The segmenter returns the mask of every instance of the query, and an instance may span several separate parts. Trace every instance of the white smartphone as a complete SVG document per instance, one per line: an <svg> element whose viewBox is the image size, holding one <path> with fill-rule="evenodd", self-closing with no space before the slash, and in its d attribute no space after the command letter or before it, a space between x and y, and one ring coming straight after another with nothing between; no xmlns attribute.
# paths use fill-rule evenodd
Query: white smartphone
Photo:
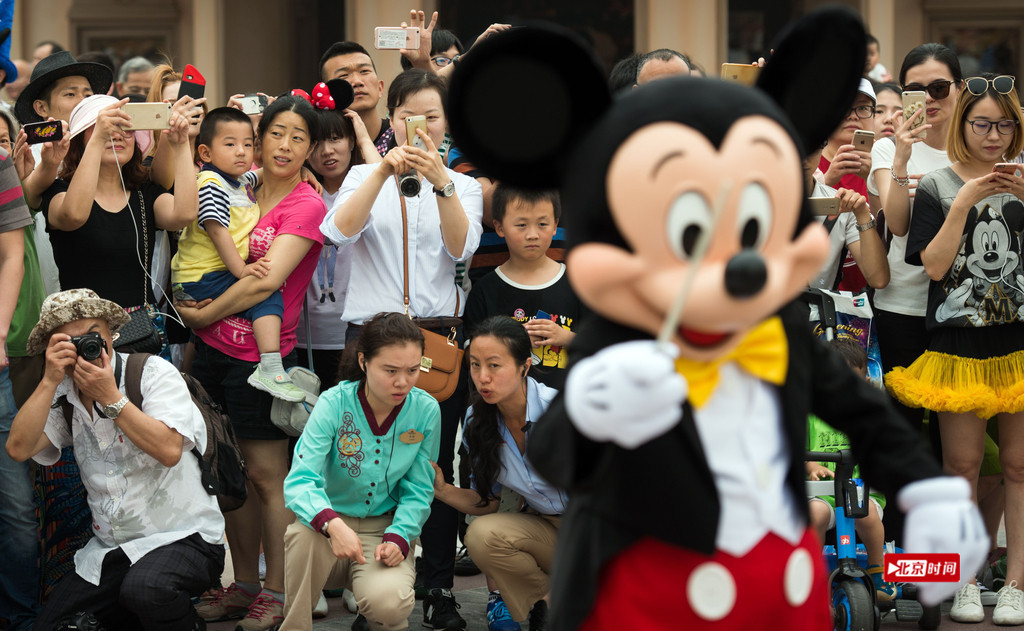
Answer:
<svg viewBox="0 0 1024 631"><path fill-rule="evenodd" d="M261 114L268 104L268 100L267 96L260 94L250 94L243 96L239 101L241 102L243 114L252 115L256 115Z"/></svg>
<svg viewBox="0 0 1024 631"><path fill-rule="evenodd" d="M835 215L839 213L839 199L832 197L812 197L808 199L810 203L813 214L819 216Z"/></svg>
<svg viewBox="0 0 1024 631"><path fill-rule="evenodd" d="M902 93L903 114L905 119L909 119L919 110L924 109L926 96L925 91L910 91ZM926 123L926 114L920 117L910 129L914 129ZM919 138L926 138L927 131L919 134Z"/></svg>
<svg viewBox="0 0 1024 631"><path fill-rule="evenodd" d="M381 50L418 49L420 45L420 33L418 27L375 27L375 48Z"/></svg>

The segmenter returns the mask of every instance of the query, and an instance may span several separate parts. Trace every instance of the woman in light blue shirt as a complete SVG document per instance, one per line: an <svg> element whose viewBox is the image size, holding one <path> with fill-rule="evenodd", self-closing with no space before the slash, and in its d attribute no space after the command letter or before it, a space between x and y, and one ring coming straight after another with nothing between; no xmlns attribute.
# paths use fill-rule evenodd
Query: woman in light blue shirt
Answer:
<svg viewBox="0 0 1024 631"><path fill-rule="evenodd" d="M557 392L527 376L531 362L531 341L524 327L512 319L502 315L483 320L472 334L469 350L470 373L475 387L474 402L467 414L463 442L469 454L472 488L462 489L447 483L435 466L435 497L465 513L480 516L470 524L465 540L471 558L495 583L512 619L518 621L530 616L530 629L542 628L546 617L548 585L559 524L567 503L566 494L541 478L525 458L530 426L540 418ZM502 486L523 496L524 504L518 512L498 512ZM489 599L488 614L491 619L498 598Z"/></svg>
<svg viewBox="0 0 1024 631"><path fill-rule="evenodd" d="M440 411L436 400L416 386L424 344L422 333L405 314L379 314L366 321L356 343L356 365L346 366L345 380L321 395L295 448L292 466L284 484L285 503L298 517L285 533L285 602L283 629L312 629L311 611L324 587L351 587L360 611L373 629L404 629L414 603L414 545L429 514L433 497L432 462L437 459L440 439Z"/></svg>

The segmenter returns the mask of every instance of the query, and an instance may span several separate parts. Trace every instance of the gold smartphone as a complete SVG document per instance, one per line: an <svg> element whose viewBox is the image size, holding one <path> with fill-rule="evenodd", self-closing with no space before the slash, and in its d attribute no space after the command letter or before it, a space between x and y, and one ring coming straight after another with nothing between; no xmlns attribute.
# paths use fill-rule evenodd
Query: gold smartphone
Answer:
<svg viewBox="0 0 1024 631"><path fill-rule="evenodd" d="M905 119L909 119L919 110L924 109L926 96L925 91L911 91L902 93L903 114ZM910 129L915 129L926 123L926 114L919 118L917 122ZM923 132L918 135L922 139L926 137L927 132Z"/></svg>
<svg viewBox="0 0 1024 631"><path fill-rule="evenodd" d="M125 130L162 130L170 128L169 121L172 106L168 103L126 103L123 107L124 112L131 117L131 125Z"/></svg>
<svg viewBox="0 0 1024 631"><path fill-rule="evenodd" d="M870 152L874 142L875 136L874 131L861 130L857 130L854 134L852 143L856 150Z"/></svg>
<svg viewBox="0 0 1024 631"><path fill-rule="evenodd" d="M759 66L748 64L723 63L721 67L721 79L740 83L749 86L753 86L757 80L760 70Z"/></svg>
<svg viewBox="0 0 1024 631"><path fill-rule="evenodd" d="M427 130L426 116L420 115L418 116L410 116L405 119L407 137L406 144L426 150L425 142L416 133L416 129L422 129L426 134Z"/></svg>
<svg viewBox="0 0 1024 631"><path fill-rule="evenodd" d="M839 213L839 199L834 197L812 197L808 199L812 210L812 214L822 216L835 215Z"/></svg>

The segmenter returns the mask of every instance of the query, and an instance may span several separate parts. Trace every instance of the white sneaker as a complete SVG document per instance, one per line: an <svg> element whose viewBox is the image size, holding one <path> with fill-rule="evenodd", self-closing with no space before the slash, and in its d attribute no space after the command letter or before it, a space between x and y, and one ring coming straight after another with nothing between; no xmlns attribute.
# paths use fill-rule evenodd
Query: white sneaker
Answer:
<svg viewBox="0 0 1024 631"><path fill-rule="evenodd" d="M992 616L992 622L997 625L1015 626L1024 624L1024 591L1017 588L1017 582L1013 580L998 591L998 600Z"/></svg>
<svg viewBox="0 0 1024 631"><path fill-rule="evenodd" d="M984 609L981 603L980 590L977 585L971 584L965 584L954 596L953 605L950 611L950 619L956 622L965 623L975 623L984 621Z"/></svg>
<svg viewBox="0 0 1024 631"><path fill-rule="evenodd" d="M327 601L321 590L321 592L318 601L312 612L312 616L314 619L318 619L326 617L329 609Z"/></svg>

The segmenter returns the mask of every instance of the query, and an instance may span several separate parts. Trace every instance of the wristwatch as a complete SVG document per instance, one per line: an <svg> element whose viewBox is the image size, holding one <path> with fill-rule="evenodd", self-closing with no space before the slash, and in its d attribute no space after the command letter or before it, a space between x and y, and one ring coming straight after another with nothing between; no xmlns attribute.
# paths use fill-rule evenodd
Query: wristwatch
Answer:
<svg viewBox="0 0 1024 631"><path fill-rule="evenodd" d="M104 415L109 419L113 420L117 418L123 409L129 402L128 396L122 396L116 403L103 406L102 410Z"/></svg>
<svg viewBox="0 0 1024 631"><path fill-rule="evenodd" d="M434 188L433 191L435 194L445 198L453 197L455 193L455 187L454 182L450 181L440 189Z"/></svg>
<svg viewBox="0 0 1024 631"><path fill-rule="evenodd" d="M867 222L863 224L857 224L856 227L859 232L865 232L872 229L876 227L876 220L873 218Z"/></svg>

